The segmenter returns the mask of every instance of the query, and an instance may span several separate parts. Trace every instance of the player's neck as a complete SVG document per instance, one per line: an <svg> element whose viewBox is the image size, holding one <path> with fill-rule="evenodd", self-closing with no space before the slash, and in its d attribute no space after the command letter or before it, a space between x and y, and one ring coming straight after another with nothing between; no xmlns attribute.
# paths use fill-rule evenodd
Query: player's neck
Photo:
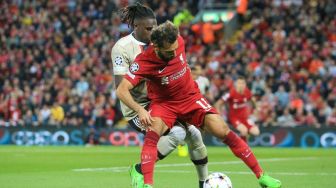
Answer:
<svg viewBox="0 0 336 188"><path fill-rule="evenodd" d="M236 92L239 94L243 94L244 92L244 90L240 90L236 89Z"/></svg>
<svg viewBox="0 0 336 188"><path fill-rule="evenodd" d="M131 34L134 38L135 39L140 42L146 44L147 44L147 43L140 40L138 36L137 36L135 32L131 33Z"/></svg>

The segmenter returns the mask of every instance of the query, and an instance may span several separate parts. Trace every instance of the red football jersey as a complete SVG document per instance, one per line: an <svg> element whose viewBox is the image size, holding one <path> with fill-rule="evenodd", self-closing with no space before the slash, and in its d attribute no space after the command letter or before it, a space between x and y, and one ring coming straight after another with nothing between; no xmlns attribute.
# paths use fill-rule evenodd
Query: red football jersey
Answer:
<svg viewBox="0 0 336 188"><path fill-rule="evenodd" d="M163 61L156 56L153 45L151 45L143 52L139 54L131 65L128 72L124 77L134 85L137 85L141 79L146 79L149 100L150 99L153 101L165 101L167 98L171 101L176 101L184 99L194 94L199 92L198 86L192 78L190 69L186 60L184 41L182 37L178 35L178 47L176 50L176 57L168 62Z"/></svg>
<svg viewBox="0 0 336 188"><path fill-rule="evenodd" d="M252 95L251 91L247 88L244 90L243 94L238 93L234 87L233 86L230 90L230 92L222 96L222 100L223 100L229 103L229 118L231 117L235 117L245 119L247 119L249 115L249 101L251 100L252 96Z"/></svg>

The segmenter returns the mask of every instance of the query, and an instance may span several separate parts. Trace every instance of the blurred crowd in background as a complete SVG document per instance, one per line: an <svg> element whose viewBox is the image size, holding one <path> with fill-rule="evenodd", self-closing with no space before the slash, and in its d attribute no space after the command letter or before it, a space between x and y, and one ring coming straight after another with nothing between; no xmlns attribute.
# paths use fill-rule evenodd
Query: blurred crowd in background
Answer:
<svg viewBox="0 0 336 188"><path fill-rule="evenodd" d="M102 0L55 0L47 1L5 0L0 3L0 126L43 126L47 125L64 126L89 126L112 127L123 119L113 88L112 64L110 57L111 49L117 40L131 31L127 25L121 22L117 10L134 2L125 0L114 1ZM304 126L319 127L336 125L336 3L332 0L310 1L304 4L302 0L250 0L248 14L243 16L242 23L233 40L224 40L223 33L224 25L214 30L215 41L204 41L204 30L195 28L190 19L178 23L181 35L185 37L188 60L190 64L202 65L204 75L211 81L206 97L213 103L229 90L234 80L240 75L245 75L249 87L257 99L251 117L261 126ZM176 18L179 13L187 11L188 15L194 16L206 1L152 0L154 1L142 1L156 12L158 23ZM224 118L227 113L224 108L221 112ZM197 23L200 27L204 23Z"/></svg>

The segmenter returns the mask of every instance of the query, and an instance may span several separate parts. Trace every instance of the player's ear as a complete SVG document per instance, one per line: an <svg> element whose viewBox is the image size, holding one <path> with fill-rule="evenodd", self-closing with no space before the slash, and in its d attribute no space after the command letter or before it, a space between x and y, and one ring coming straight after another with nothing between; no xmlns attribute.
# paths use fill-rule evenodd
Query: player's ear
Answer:
<svg viewBox="0 0 336 188"><path fill-rule="evenodd" d="M155 52L159 51L159 50L158 46L153 43L152 42Z"/></svg>

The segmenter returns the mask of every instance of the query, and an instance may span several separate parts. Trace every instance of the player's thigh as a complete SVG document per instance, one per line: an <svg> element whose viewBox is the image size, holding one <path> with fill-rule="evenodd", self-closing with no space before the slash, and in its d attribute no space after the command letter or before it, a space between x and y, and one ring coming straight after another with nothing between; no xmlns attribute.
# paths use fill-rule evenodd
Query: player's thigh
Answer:
<svg viewBox="0 0 336 188"><path fill-rule="evenodd" d="M205 130L206 131L218 138L220 139L224 139L227 134L228 134L230 130L226 122L217 114L206 114L204 120L204 124L203 126Z"/></svg>
<svg viewBox="0 0 336 188"><path fill-rule="evenodd" d="M183 144L184 142L185 137L186 139L186 129L181 123L177 122L175 122L173 127L170 130L168 134L168 136L170 136L177 140L179 142L177 143Z"/></svg>
<svg viewBox="0 0 336 188"><path fill-rule="evenodd" d="M232 115L229 119L230 122L233 127L240 132L241 135L246 136L248 133L248 128L240 118L233 116Z"/></svg>
<svg viewBox="0 0 336 188"><path fill-rule="evenodd" d="M247 136L249 132L248 128L242 123L240 122L238 122L236 128L242 136Z"/></svg>
<svg viewBox="0 0 336 188"><path fill-rule="evenodd" d="M193 137L198 139L202 137L202 135L199 129L197 128L193 125L188 125L187 130L186 128L187 134L189 137Z"/></svg>
<svg viewBox="0 0 336 188"><path fill-rule="evenodd" d="M159 117L153 117L154 120L151 126L150 125L150 130L151 130L155 132L159 135L161 136L162 135L168 130L168 127L164 121Z"/></svg>
<svg viewBox="0 0 336 188"><path fill-rule="evenodd" d="M256 136L260 135L260 130L258 126L252 126L249 130L249 134L254 135L252 136Z"/></svg>
<svg viewBox="0 0 336 188"><path fill-rule="evenodd" d="M174 111L170 109L169 105L167 105L163 103L157 104L159 103L151 103L149 109L150 115L154 118L159 120L154 122L156 126L161 127L161 124L165 125L165 127L170 128L172 128L174 123L175 123L177 115L176 114Z"/></svg>
<svg viewBox="0 0 336 188"><path fill-rule="evenodd" d="M258 127L252 119L247 119L244 121L243 122L245 126L248 130L248 134L250 134L254 136L258 136L260 133L259 127Z"/></svg>
<svg viewBox="0 0 336 188"><path fill-rule="evenodd" d="M209 103L201 94L197 94L191 99L186 101L186 103L182 105L180 109L179 108L180 113L178 118L183 121L193 125L199 128L203 125L205 117L208 114L218 114L217 110L209 104Z"/></svg>
<svg viewBox="0 0 336 188"><path fill-rule="evenodd" d="M204 146L202 135L199 129L192 125L189 125L187 129L187 135L185 140L187 143L189 148L193 150L193 149L200 148Z"/></svg>

